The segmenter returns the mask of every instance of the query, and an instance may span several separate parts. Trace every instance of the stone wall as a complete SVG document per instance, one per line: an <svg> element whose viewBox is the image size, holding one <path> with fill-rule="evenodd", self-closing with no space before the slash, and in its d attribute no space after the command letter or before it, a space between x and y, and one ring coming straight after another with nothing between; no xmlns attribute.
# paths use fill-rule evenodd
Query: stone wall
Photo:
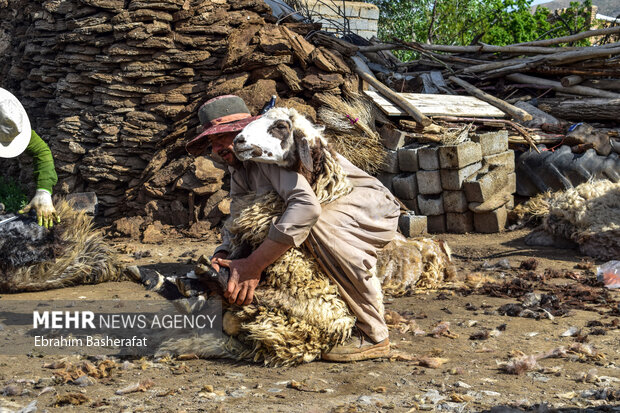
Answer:
<svg viewBox="0 0 620 413"><path fill-rule="evenodd" d="M41 2L10 0L0 3L0 46L4 52L0 67L0 84L20 98L29 113L34 128L52 147L60 180L55 190L56 194L95 190L105 216L143 215L166 224L181 225L199 219L210 219L213 224L226 212L226 188L222 186L225 171L205 158L193 159L186 154L184 144L196 134L198 106L210 97L233 92L245 99L254 114L275 94L279 104L295 107L311 118L316 118L315 109L304 102L319 105L322 94L340 94L343 88L357 89L357 80L337 52L309 44L303 38L314 26L294 22L275 24L268 7L260 0L49 0ZM3 173L24 174L23 164L27 157L23 156L18 160L3 161Z"/></svg>

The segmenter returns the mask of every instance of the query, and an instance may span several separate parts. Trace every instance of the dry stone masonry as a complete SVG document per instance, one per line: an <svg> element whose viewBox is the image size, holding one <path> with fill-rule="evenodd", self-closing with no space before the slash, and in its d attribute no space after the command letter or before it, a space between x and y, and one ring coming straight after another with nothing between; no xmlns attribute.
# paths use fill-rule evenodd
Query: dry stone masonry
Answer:
<svg viewBox="0 0 620 413"><path fill-rule="evenodd" d="M143 229L157 220L164 224L183 225L205 219L215 225L228 211L227 188L222 186L226 171L206 158L193 159L186 154L184 144L196 134L198 106L209 98L233 92L244 99L254 114L275 94L280 104L294 107L315 121L317 108L325 94L340 94L343 88L357 89L357 80L338 52L310 44L303 38L315 25L298 23L275 23L268 6L262 0L165 0L149 1L127 0L49 0L41 2L10 0L0 3L0 48L4 57L0 63L0 83L19 97L29 113L33 126L50 145L54 154L60 180L55 192L61 194L85 191L96 192L102 212L107 217L144 216L145 220L130 225L121 222L117 229L135 236L135 224ZM18 170L16 162L24 162L13 160L8 169Z"/></svg>

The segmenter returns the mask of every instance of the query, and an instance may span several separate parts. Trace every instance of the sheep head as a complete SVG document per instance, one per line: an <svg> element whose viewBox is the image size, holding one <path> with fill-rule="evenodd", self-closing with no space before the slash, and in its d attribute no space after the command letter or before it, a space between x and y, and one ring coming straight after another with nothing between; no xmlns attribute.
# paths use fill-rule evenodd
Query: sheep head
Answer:
<svg viewBox="0 0 620 413"><path fill-rule="evenodd" d="M299 162L309 171L313 171L313 163L310 149L317 144L317 139L326 144L325 140L321 137L322 128L315 126L293 108L272 108L260 118L247 125L235 138L233 142L233 149L237 157L242 161L252 160L258 162L275 164L293 170Z"/></svg>

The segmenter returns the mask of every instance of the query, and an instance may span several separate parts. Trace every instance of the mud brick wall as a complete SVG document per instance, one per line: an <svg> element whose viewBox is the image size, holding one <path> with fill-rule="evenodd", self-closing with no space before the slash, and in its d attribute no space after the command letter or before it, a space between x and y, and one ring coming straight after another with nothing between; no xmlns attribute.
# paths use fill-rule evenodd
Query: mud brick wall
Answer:
<svg viewBox="0 0 620 413"><path fill-rule="evenodd" d="M400 227L404 234L413 236L427 230L432 233L452 232L457 233L477 232L492 233L502 231L506 224L508 210L513 208L516 183L514 152L508 149L508 133L503 131L469 135L470 139L457 145L435 145L407 144L407 133L391 128L384 128L380 131L384 143L389 150L388 159L378 177L411 212L400 217Z"/></svg>
<svg viewBox="0 0 620 413"><path fill-rule="evenodd" d="M234 92L244 98L254 114L275 94L280 104L295 107L315 120L315 108L304 102L318 106L324 94L340 94L343 88L357 89L357 80L337 52L311 45L303 37L316 27L292 22L276 25L268 6L260 0L164 0L150 1L128 0L49 0L41 2L0 0L0 86L8 89L21 99L29 114L34 128L52 147L60 180L54 193L63 194L79 191L96 191L105 217L140 215L168 224L185 225L190 220L208 218L215 224L227 211L226 188L221 186L225 172L206 158L194 159L185 154L184 144L196 134L198 107L210 97ZM28 160L23 156L17 160L3 161L3 173L26 176L22 167Z"/></svg>

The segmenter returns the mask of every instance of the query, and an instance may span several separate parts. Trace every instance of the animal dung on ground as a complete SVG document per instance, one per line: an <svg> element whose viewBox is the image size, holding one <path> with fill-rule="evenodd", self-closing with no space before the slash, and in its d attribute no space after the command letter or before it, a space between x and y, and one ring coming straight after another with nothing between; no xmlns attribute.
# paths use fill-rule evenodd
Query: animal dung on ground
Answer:
<svg viewBox="0 0 620 413"><path fill-rule="evenodd" d="M154 385L154 381L151 379L144 379L139 382L132 384L122 389L116 390L115 394L122 395L137 392L144 392L150 388Z"/></svg>
<svg viewBox="0 0 620 413"><path fill-rule="evenodd" d="M83 394L79 393L67 393L56 396L55 404L56 406L73 405L81 405L90 401L90 398Z"/></svg>
<svg viewBox="0 0 620 413"><path fill-rule="evenodd" d="M450 322L444 321L442 321L437 324L429 334L431 336L437 338L443 336L454 339L458 338L458 334L452 333L450 330Z"/></svg>

